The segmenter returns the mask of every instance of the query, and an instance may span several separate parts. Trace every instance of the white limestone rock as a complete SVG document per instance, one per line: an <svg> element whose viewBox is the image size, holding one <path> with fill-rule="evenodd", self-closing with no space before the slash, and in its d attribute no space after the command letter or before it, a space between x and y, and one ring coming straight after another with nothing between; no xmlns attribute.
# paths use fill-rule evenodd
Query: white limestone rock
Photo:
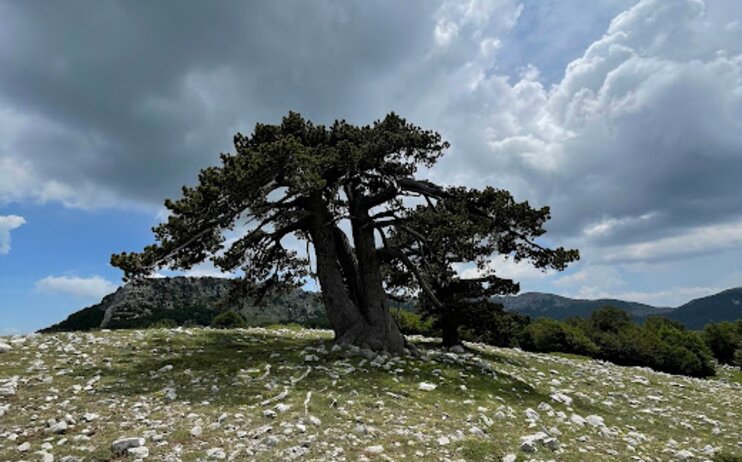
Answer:
<svg viewBox="0 0 742 462"><path fill-rule="evenodd" d="M605 425L603 417L596 415L590 415L585 418L585 420L588 425L595 427L604 427Z"/></svg>
<svg viewBox="0 0 742 462"><path fill-rule="evenodd" d="M127 456L137 459L144 459L149 457L149 452L148 448L144 446L139 446L141 447L136 447L127 449Z"/></svg>
<svg viewBox="0 0 742 462"><path fill-rule="evenodd" d="M374 446L369 446L364 449L364 454L368 456L376 456L380 455L385 452L383 446L379 445L372 445Z"/></svg>
<svg viewBox="0 0 742 462"><path fill-rule="evenodd" d="M225 452L222 448L212 448L206 451L207 457L208 459L213 460L221 460L226 459L227 456Z"/></svg>
<svg viewBox="0 0 742 462"><path fill-rule="evenodd" d="M132 448L136 448L144 446L145 442L145 439L140 437L128 437L117 440L112 443L111 448L112 452L116 455L120 455L126 453L126 451Z"/></svg>
<svg viewBox="0 0 742 462"><path fill-rule="evenodd" d="M420 382L418 385L418 389L424 391L432 391L436 389L437 385L431 383L425 382Z"/></svg>

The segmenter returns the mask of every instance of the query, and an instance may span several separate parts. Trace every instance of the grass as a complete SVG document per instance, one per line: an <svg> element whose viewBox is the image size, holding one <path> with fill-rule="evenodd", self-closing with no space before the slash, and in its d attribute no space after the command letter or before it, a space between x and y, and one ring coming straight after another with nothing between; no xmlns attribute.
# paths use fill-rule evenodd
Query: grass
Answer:
<svg viewBox="0 0 742 462"><path fill-rule="evenodd" d="M330 332L271 326L267 328L224 330L200 329L178 330L165 329L44 335L28 339L0 357L0 381L20 376L17 396L0 399L0 405L9 404L11 408L0 419L0 460L19 460L18 445L29 441L32 454L48 442L56 459L68 455L94 461L116 460L110 452L111 441L126 436L145 436L152 461L175 457L184 461L205 460L207 449L222 448L238 460L357 460L370 445L383 445L384 455L394 460L499 460L508 453L524 458L519 438L542 430L557 435L561 447L556 454L542 447L533 457L563 461L622 460L628 456L664 460L683 448L698 454L708 445L731 461L740 454L742 388L739 370L724 369L716 380L700 380L605 364L577 356L537 354L472 344L464 355L446 353L428 340L416 340L422 357L399 356L377 363L332 348ZM568 422L571 414L603 416L611 434L602 434L598 428L577 426ZM61 419L68 415L74 423L64 436L45 432L47 419ZM548 403L554 411L539 411L540 421L530 424L523 415L527 408L537 409L540 403ZM570 407L550 399L555 390L574 398ZM290 407L273 418L262 415L280 402ZM434 391L422 391L417 386L424 381L438 385ZM100 414L98 420L83 422L84 413ZM473 426L483 430L483 436L472 433ZM193 427L201 427L202 434L193 436Z"/></svg>

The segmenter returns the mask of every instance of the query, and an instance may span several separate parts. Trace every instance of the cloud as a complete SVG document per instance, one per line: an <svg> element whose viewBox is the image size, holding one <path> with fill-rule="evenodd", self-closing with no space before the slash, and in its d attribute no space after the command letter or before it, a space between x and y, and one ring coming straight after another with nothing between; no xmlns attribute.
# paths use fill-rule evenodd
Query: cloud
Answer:
<svg viewBox="0 0 742 462"><path fill-rule="evenodd" d="M5 255L9 253L11 249L11 231L18 228L26 223L25 219L23 217L15 215L10 215L6 216L0 216L0 255Z"/></svg>
<svg viewBox="0 0 742 462"><path fill-rule="evenodd" d="M164 197L176 196L180 185L193 183L198 169L217 162L217 153L229 150L234 131L249 131L256 121L275 122L289 110L297 110L319 123L341 118L364 124L393 109L423 127L439 130L453 147L429 176L445 184L493 185L511 190L518 199L552 206L549 241L581 248L584 263L671 260L702 252L718 252L742 246L732 235L742 214L742 110L742 9L736 0L627 0L542 2L488 1L335 2L328 0L293 4L225 2L183 10L150 3L110 2L92 12L83 2L58 5L21 2L0 4L0 173L0 202L57 201L73 207L147 207L155 212ZM496 264L520 278L542 279L500 261ZM68 33L71 21L83 12L90 20Z"/></svg>
<svg viewBox="0 0 742 462"><path fill-rule="evenodd" d="M115 284L99 276L84 277L64 276L48 276L36 282L35 286L38 291L49 293L67 294L82 298L99 299L116 290L118 286Z"/></svg>
<svg viewBox="0 0 742 462"><path fill-rule="evenodd" d="M490 266L498 277L507 279L511 279L517 282L523 281L544 280L557 273L552 270L543 271L526 261L516 262L513 258L497 255L490 260ZM477 268L471 265L455 265L455 268L462 278L476 278L481 276L481 271Z"/></svg>
<svg viewBox="0 0 742 462"><path fill-rule="evenodd" d="M722 251L728 249L742 247L742 221L738 222L696 227L673 236L615 247L607 247L595 260L609 262L630 262L634 261L645 262L707 254Z"/></svg>
<svg viewBox="0 0 742 462"><path fill-rule="evenodd" d="M538 186L533 192L553 207L554 218L553 230L568 235L581 234L587 244L607 245L612 243L656 239L702 225L717 223L742 215L742 183L734 179L742 169L742 113L742 63L739 32L731 33L710 18L702 1L688 0L673 2L645 0L615 18L604 37L589 46L582 57L569 64L563 80L549 90L535 85L532 90L544 101L540 109L520 116L513 136L496 137L492 142L495 164L505 159L522 166L522 175Z"/></svg>

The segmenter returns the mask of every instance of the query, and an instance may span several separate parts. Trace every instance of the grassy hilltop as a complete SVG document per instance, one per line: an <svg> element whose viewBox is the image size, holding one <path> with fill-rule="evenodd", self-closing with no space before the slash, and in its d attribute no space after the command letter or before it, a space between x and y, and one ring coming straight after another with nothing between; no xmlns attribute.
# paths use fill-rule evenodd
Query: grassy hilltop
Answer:
<svg viewBox="0 0 742 462"><path fill-rule="evenodd" d="M418 356L379 357L369 351L332 348L330 332L280 327L227 330L197 329L167 329L40 335L1 339L7 346L0 351L0 461L35 460L61 461L118 460L147 456L148 460L192 461L205 460L433 460L547 460L570 461L619 460L737 460L742 451L742 387L739 370L723 367L712 381L617 366L584 358L532 353L473 344L464 352L443 351L428 339L414 338ZM136 438L130 454L114 454L111 444L125 437Z"/></svg>

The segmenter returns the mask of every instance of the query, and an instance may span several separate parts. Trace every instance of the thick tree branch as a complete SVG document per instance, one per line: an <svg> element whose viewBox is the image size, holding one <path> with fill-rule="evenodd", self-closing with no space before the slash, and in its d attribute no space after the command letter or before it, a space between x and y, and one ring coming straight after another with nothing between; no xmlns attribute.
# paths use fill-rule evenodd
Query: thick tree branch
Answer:
<svg viewBox="0 0 742 462"><path fill-rule="evenodd" d="M402 262L415 277L423 291L432 303L439 309L443 309L444 307L431 288L419 270L404 252L398 249L388 248L387 246L385 253L398 259Z"/></svg>

